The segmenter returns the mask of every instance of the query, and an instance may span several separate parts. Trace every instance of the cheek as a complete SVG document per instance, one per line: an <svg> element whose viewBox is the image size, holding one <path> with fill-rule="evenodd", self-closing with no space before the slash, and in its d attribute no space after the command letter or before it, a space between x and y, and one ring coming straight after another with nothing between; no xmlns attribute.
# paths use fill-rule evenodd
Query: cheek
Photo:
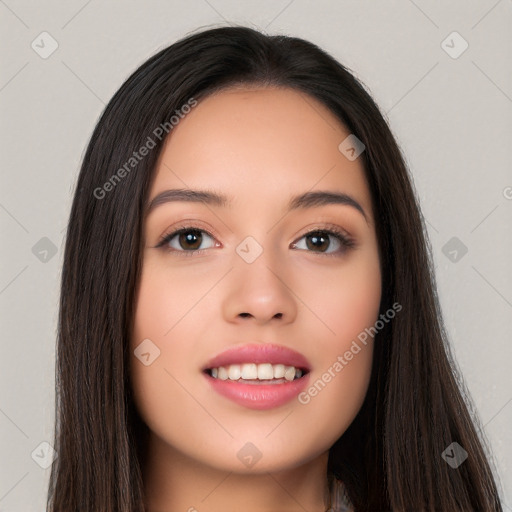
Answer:
<svg viewBox="0 0 512 512"><path fill-rule="evenodd" d="M366 395L371 374L373 355L373 338L368 335L368 328L373 326L378 318L381 296L381 277L379 261L374 250L359 254L352 260L351 264L341 268L334 277L332 273L324 275L316 274L317 285L314 293L309 292L310 303L314 305L311 309L318 312L323 324L318 322L318 335L315 339L316 349L314 353L313 366L309 385L298 399L304 408L302 419L307 427L317 431L332 443L346 430L358 412ZM320 414L325 419L320 426L317 420Z"/></svg>
<svg viewBox="0 0 512 512"><path fill-rule="evenodd" d="M186 272L172 272L156 258L149 257L144 263L136 305L134 332L135 341L153 337L157 339L166 340L171 337L173 328L192 306L201 292L200 287L200 281Z"/></svg>
<svg viewBox="0 0 512 512"><path fill-rule="evenodd" d="M341 265L334 272L332 268L326 268L320 272L316 268L310 279L301 280L301 289L298 293L312 312L316 313L317 320L314 315L307 314L313 327L313 321L317 323L318 338L314 342L321 347L323 355L328 354L342 353L350 347L352 341L358 337L368 327L373 325L378 318L381 298L381 277L379 261L375 251L368 250L363 252L353 254L346 264ZM325 356L317 362L325 363Z"/></svg>
<svg viewBox="0 0 512 512"><path fill-rule="evenodd" d="M196 419L187 417L192 408L190 398L180 384L185 383L190 376L190 367L185 363L191 360L190 354L194 352L193 337L187 334L186 326L187 319L186 314L197 301L200 293L190 280L190 276L185 280L186 272L179 275L164 270L150 261L143 268L136 304L133 333L130 343L131 384L137 409L151 431L164 435L169 426L173 424L172 433L180 439L187 434L183 425L191 424ZM177 410L183 421L176 421Z"/></svg>
<svg viewBox="0 0 512 512"><path fill-rule="evenodd" d="M188 301L187 297L190 292L190 287L186 286L168 272L165 272L150 260L144 264L135 306L134 326L131 341L131 356L136 356L131 358L134 377L141 379L141 386L145 381L154 380L159 384L165 380L165 369L169 368L170 363L180 357L179 350L185 344L171 343L172 338L176 331L179 320L185 314ZM137 352L151 355L144 358L137 357ZM179 294L173 293L176 289L180 290Z"/></svg>

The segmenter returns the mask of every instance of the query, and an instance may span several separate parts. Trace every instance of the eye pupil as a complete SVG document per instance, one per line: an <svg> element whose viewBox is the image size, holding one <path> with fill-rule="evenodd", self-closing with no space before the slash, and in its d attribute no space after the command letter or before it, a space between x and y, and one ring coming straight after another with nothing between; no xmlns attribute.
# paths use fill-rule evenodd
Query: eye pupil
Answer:
<svg viewBox="0 0 512 512"><path fill-rule="evenodd" d="M180 246L184 241L184 245L187 246L187 244L193 244L193 246L189 245L188 248L197 249L201 245L202 237L199 230L189 230L180 234L179 238Z"/></svg>
<svg viewBox="0 0 512 512"><path fill-rule="evenodd" d="M310 245L309 241L307 243L308 248L321 249L323 244L323 249L327 249L329 242L329 238L323 234L319 233L311 233L307 236L307 240L310 240L311 240L312 243Z"/></svg>

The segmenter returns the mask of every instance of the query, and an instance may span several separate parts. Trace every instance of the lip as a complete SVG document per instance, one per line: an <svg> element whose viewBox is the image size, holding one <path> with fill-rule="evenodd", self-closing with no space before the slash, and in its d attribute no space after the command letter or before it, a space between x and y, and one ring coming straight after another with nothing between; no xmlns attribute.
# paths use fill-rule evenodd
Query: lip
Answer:
<svg viewBox="0 0 512 512"><path fill-rule="evenodd" d="M308 385L310 373L305 374L301 378L283 383L275 384L246 384L228 380L223 380L211 377L208 373L203 373L212 389L221 395L246 408L260 410L266 410L278 407L290 401L300 393Z"/></svg>
<svg viewBox="0 0 512 512"><path fill-rule="evenodd" d="M203 375L212 389L221 395L244 407L259 410L266 410L281 406L293 399L306 387L309 381L311 366L307 359L302 354L283 346L267 344L253 344L230 348L208 361L202 369ZM259 363L282 364L288 366L293 366L306 372L303 376L297 379L274 384L249 384L214 378L205 370L218 367L245 363Z"/></svg>
<svg viewBox="0 0 512 512"><path fill-rule="evenodd" d="M228 366L232 364L236 364L253 363L257 364L261 363L282 364L305 370L309 373L311 370L311 366L307 359L301 354L289 348L280 345L270 344L251 344L249 345L237 346L229 348L208 361L202 369L203 371L209 369L222 366Z"/></svg>

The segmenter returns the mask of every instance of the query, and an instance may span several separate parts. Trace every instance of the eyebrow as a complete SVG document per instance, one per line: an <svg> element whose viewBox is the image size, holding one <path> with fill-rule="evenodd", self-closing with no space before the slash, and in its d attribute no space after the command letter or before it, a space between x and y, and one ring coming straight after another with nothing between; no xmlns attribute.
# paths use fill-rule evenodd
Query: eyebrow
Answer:
<svg viewBox="0 0 512 512"><path fill-rule="evenodd" d="M174 189L170 189L162 192L155 196L150 202L146 209L146 216L157 207L163 204L182 201L189 202L202 202L209 205L225 208L231 206L233 199L212 190ZM367 214L362 206L352 197L345 193L330 191L311 191L292 197L289 202L287 208L287 212L299 209L305 209L336 204L350 206L360 212L368 223Z"/></svg>

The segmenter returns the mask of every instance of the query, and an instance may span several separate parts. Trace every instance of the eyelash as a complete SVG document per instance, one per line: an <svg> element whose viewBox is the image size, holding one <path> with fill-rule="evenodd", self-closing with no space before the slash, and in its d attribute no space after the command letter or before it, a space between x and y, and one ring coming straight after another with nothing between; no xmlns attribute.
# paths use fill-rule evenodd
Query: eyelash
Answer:
<svg viewBox="0 0 512 512"><path fill-rule="evenodd" d="M356 246L355 240L335 226L330 226L327 228L318 228L307 232L298 239L299 240L309 235L315 234L330 235L338 239L342 247L333 253L323 253L319 251L306 251L309 252L316 252L322 256L333 257L341 257L347 250ZM198 227L190 225L191 226L185 226L163 236L155 247L160 248L168 252L177 253L181 256L189 257L208 249L197 249L190 251L172 249L163 246L171 241L175 237L181 234L193 231L198 232L205 233L214 240L215 237L206 230Z"/></svg>

